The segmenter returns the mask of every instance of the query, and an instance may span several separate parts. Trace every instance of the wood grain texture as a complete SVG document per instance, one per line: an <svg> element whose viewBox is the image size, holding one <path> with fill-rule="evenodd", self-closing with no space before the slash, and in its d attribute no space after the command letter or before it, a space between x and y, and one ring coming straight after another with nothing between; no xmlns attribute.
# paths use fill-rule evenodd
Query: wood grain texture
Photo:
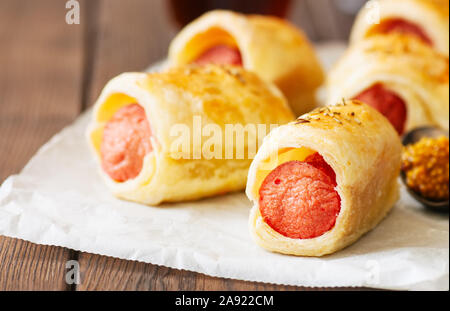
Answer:
<svg viewBox="0 0 450 311"><path fill-rule="evenodd" d="M18 172L42 144L63 127L71 123L79 113L80 95L82 76L82 43L83 29L79 26L70 26L65 23L65 3L58 0L1 0L0 5L0 132L0 182L9 175ZM63 290L67 289L64 279L66 262L71 256L73 252L62 248L36 245L20 240L0 237L0 290Z"/></svg>
<svg viewBox="0 0 450 311"><path fill-rule="evenodd" d="M0 120L0 181L10 174L17 173L40 146L44 143L56 132L76 118L79 112L82 66L82 28L78 26L70 26L65 23L65 7L59 0L45 0L37 2L32 0L1 0L0 5Z"/></svg>
<svg viewBox="0 0 450 311"><path fill-rule="evenodd" d="M90 24L96 27L89 32L95 32L95 42L91 43L93 61L91 83L87 106L93 105L104 86L110 79L123 72L141 71L152 64L165 58L167 54L168 47L171 40L175 35L177 30L175 25L172 21L166 0L153 0L149 1L137 0L127 0L125 4L124 0L90 0L97 3L97 19Z"/></svg>
<svg viewBox="0 0 450 311"><path fill-rule="evenodd" d="M203 274L184 271L137 262L128 261L102 256L80 253L81 284L77 286L77 290L86 291L96 291L100 290L113 291L222 291L318 291L343 290L343 288L313 288L286 286L226 279L207 276ZM370 290L361 288L344 288L346 290Z"/></svg>
<svg viewBox="0 0 450 311"><path fill-rule="evenodd" d="M272 290L299 290L300 288L285 286L279 286L268 284L247 282L234 280L210 277L202 274L172 269L143 263L127 261L103 256L99 256L82 253L80 254L81 284L76 288L79 290L101 290L128 291L132 290L173 291L182 291L191 290L198 291L241 291Z"/></svg>
<svg viewBox="0 0 450 311"><path fill-rule="evenodd" d="M73 255L72 251L60 247L37 245L21 240L4 237L0 237L0 291L47 290L70 290L71 286L65 283L65 275L67 271L65 268L66 263Z"/></svg>

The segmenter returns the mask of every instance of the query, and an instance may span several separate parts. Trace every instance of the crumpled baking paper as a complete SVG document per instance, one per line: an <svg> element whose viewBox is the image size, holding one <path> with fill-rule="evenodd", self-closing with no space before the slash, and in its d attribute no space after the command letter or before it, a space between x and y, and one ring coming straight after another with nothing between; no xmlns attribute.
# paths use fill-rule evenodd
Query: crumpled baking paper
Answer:
<svg viewBox="0 0 450 311"><path fill-rule="evenodd" d="M91 115L88 111L73 124L58 134L42 147L20 174L7 179L0 188L0 235L23 239L37 244L54 245L81 251L198 272L217 277L290 285L318 287L354 287L361 286L374 288L418 290L449 290L449 232L448 215L434 214L423 209L402 189L401 200L382 223L351 246L335 254L320 258L303 258L270 253L260 248L251 241L247 225L251 204L243 193L233 194L200 201L152 207L121 201L111 196L99 177L95 163L86 142L85 131ZM327 45L318 51L328 68L342 52L342 46Z"/></svg>

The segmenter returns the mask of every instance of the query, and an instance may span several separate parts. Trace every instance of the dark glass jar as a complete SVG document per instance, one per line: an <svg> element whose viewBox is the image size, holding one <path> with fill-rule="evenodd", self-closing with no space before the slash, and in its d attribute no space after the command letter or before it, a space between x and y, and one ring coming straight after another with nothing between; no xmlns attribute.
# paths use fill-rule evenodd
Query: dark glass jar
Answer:
<svg viewBox="0 0 450 311"><path fill-rule="evenodd" d="M247 14L256 14L271 15L281 17L285 17L289 8L291 0L169 0L170 7L178 25L182 27L208 11L218 9L230 10Z"/></svg>

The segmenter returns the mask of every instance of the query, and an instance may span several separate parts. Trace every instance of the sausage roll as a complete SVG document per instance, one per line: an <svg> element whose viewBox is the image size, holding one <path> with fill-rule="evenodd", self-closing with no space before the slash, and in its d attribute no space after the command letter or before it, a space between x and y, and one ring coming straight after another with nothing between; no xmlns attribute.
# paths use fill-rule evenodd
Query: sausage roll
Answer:
<svg viewBox="0 0 450 311"><path fill-rule="evenodd" d="M313 109L315 105L315 97L316 89L323 83L324 74L314 50L304 34L286 21L277 18L253 15L248 16L227 11L213 11L197 19L180 32L171 45L169 51L169 59L172 65L183 65L192 63L203 64L207 63L226 64L241 66L248 70L256 73L265 80L275 83L281 90L287 98L290 105L297 116Z"/></svg>
<svg viewBox="0 0 450 311"><path fill-rule="evenodd" d="M123 199L151 205L167 202L191 200L244 189L249 166L256 150L257 139L250 127L240 146L232 134L227 136L227 125L280 125L295 119L283 95L274 85L263 81L256 75L235 67L221 67L210 65L205 67L192 66L176 68L165 73L146 74L142 73L128 73L118 76L106 85L94 107L93 119L88 132L88 137L99 164L101 174L114 195ZM263 137L265 132L257 131ZM245 154L237 154L241 149Z"/></svg>
<svg viewBox="0 0 450 311"><path fill-rule="evenodd" d="M427 44L434 47L438 51L448 56L449 52L449 0L381 0L367 6L360 13L353 28L351 39L352 44L364 38L379 34L400 33L410 35L415 37Z"/></svg>
<svg viewBox="0 0 450 311"><path fill-rule="evenodd" d="M376 108L389 119L400 134L410 129L424 125L434 125L448 130L449 124L449 65L448 58L432 49L415 38L399 34L390 34L374 36L360 42L351 47L330 73L327 83L329 105L341 102L342 98L351 99L358 99Z"/></svg>
<svg viewBox="0 0 450 311"><path fill-rule="evenodd" d="M257 244L268 250L281 253L302 256L320 256L333 253L349 245L373 228L384 218L398 200L399 194L398 178L401 164L401 141L389 121L374 109L358 101L348 101L332 107L324 107L302 116L295 122L277 128L266 137L250 168L246 193L253 203L249 223L250 232Z"/></svg>

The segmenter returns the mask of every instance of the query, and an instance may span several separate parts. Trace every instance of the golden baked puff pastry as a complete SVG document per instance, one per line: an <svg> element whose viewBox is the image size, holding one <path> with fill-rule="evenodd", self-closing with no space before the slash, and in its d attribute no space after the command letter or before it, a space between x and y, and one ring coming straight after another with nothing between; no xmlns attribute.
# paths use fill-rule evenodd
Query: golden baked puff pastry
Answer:
<svg viewBox="0 0 450 311"><path fill-rule="evenodd" d="M116 197L149 205L155 205L165 202L192 200L244 189L248 170L251 162L250 154L253 149L256 155L257 140L264 137L266 133L258 130L259 137L252 136L251 127L239 146L233 134L227 133L227 126L280 125L295 119L283 95L275 86L240 68L211 66L192 66L175 68L165 73L126 73L115 78L106 85L94 107L92 124L88 130L88 138L98 161L101 173L107 185ZM241 150L246 154L237 154Z"/></svg>
<svg viewBox="0 0 450 311"><path fill-rule="evenodd" d="M367 5L360 13L353 28L351 36L351 43L355 43L365 38L375 35L393 33L400 33L413 36L421 40L425 43L433 47L438 51L448 56L449 54L449 0L381 0L373 3L373 5Z"/></svg>
<svg viewBox="0 0 450 311"><path fill-rule="evenodd" d="M400 134L419 126L428 125L438 126L448 130L449 126L449 58L437 52L416 38L399 34L373 36L352 46L329 74L327 83L328 95L327 105L332 105L341 101L343 99L358 99L376 108L388 118Z"/></svg>
<svg viewBox="0 0 450 311"><path fill-rule="evenodd" d="M257 244L270 251L299 256L321 256L333 253L351 244L377 225L387 214L398 200L399 194L398 178L400 170L402 145L398 136L389 121L374 109L358 101L351 101L332 107L324 107L302 116L295 122L277 128L266 137L250 168L246 193L253 204L249 221L250 232Z"/></svg>
<svg viewBox="0 0 450 311"><path fill-rule="evenodd" d="M266 80L275 83L285 95L292 109L297 116L313 109L316 104L315 95L317 88L323 83L324 74L318 59L313 48L304 34L286 21L277 18L253 15L248 16L228 11L213 11L204 15L184 28L173 41L169 50L169 60L172 66L194 63L201 64L210 63L242 66L246 69L255 73Z"/></svg>

